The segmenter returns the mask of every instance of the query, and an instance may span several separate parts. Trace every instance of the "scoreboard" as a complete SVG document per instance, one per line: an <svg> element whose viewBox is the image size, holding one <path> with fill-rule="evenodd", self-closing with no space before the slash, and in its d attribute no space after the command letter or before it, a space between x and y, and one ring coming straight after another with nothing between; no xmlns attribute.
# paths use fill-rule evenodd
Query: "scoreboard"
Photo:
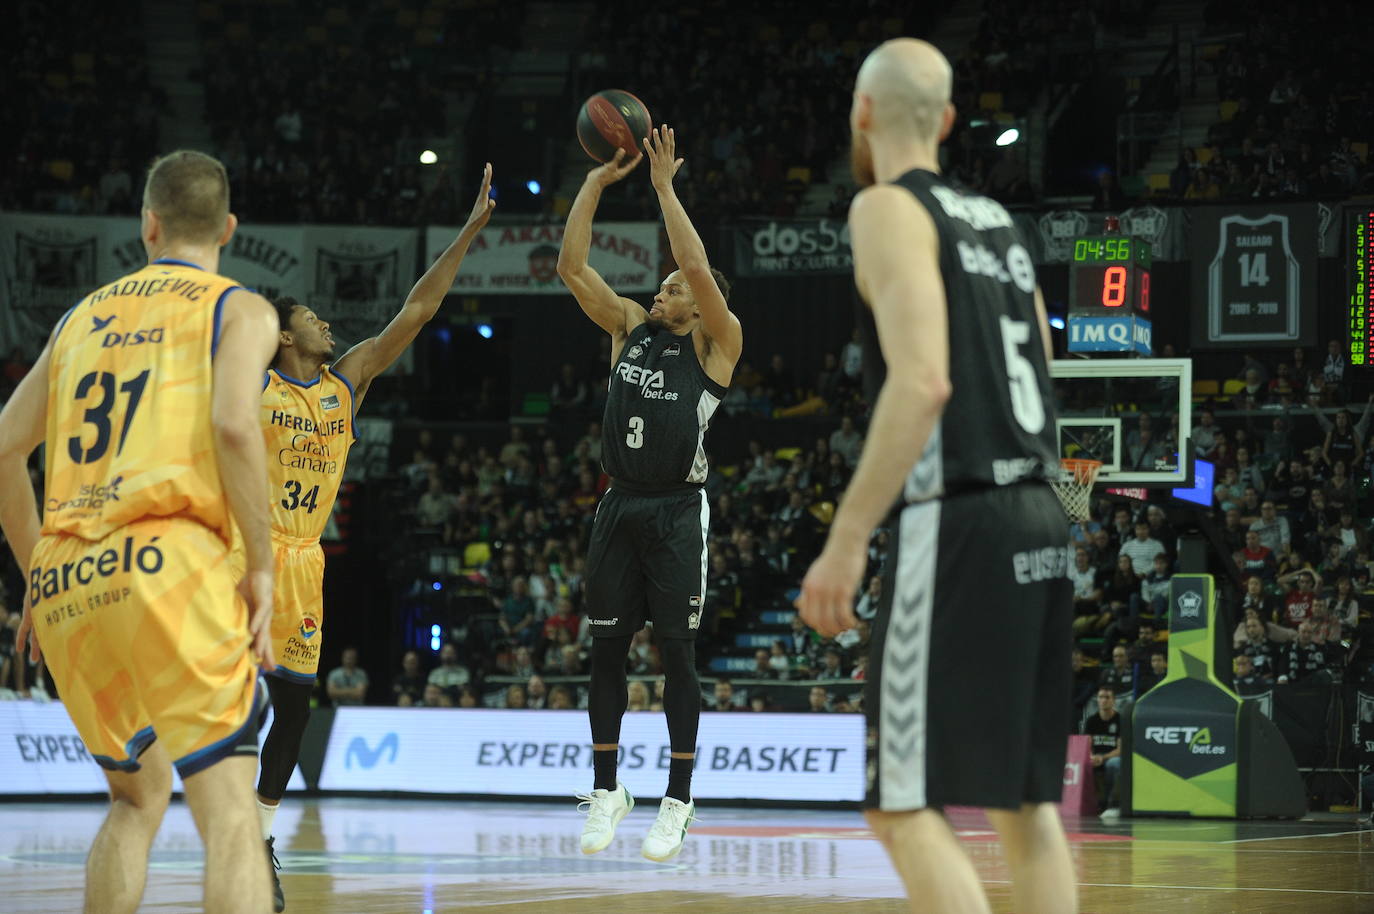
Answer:
<svg viewBox="0 0 1374 914"><path fill-rule="evenodd" d="M1121 314L1127 313L1148 316L1150 309L1151 244L1147 241L1123 235L1084 236L1074 240L1071 264L1072 279L1069 308L1071 313Z"/></svg>
<svg viewBox="0 0 1374 914"><path fill-rule="evenodd" d="M1348 350L1349 364L1353 367L1366 367L1374 363L1374 308L1371 304L1370 286L1371 270L1374 265L1374 206L1352 206L1346 210L1343 240L1346 258L1348 302Z"/></svg>
<svg viewBox="0 0 1374 914"><path fill-rule="evenodd" d="M1110 234L1078 237L1074 240L1070 265L1067 349L1075 353L1116 353L1148 356L1152 354L1151 295L1152 247L1147 240L1126 235ZM1115 227L1109 223L1108 232Z"/></svg>

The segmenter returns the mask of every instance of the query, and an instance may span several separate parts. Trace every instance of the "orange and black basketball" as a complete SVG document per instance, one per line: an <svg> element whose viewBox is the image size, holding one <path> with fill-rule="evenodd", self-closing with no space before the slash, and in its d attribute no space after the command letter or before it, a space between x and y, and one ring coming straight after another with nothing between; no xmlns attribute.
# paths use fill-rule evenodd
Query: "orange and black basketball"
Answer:
<svg viewBox="0 0 1374 914"><path fill-rule="evenodd" d="M610 89L593 94L582 106L577 121L577 136L584 150L595 160L605 163L613 159L616 148L625 149L627 160L642 152L642 142L648 135L653 124L646 106L634 95L624 90Z"/></svg>

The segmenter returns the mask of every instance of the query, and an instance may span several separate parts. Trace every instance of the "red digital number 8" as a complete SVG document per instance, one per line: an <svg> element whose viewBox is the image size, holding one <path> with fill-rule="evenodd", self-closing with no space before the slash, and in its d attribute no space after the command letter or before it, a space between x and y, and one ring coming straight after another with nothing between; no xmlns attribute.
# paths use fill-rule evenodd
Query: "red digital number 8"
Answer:
<svg viewBox="0 0 1374 914"><path fill-rule="evenodd" d="M1119 307L1125 304L1127 272L1126 268L1121 266L1108 267L1105 272L1101 300L1104 307Z"/></svg>
<svg viewBox="0 0 1374 914"><path fill-rule="evenodd" d="M1148 312L1150 303L1150 272L1142 272L1140 275L1140 310L1143 312Z"/></svg>

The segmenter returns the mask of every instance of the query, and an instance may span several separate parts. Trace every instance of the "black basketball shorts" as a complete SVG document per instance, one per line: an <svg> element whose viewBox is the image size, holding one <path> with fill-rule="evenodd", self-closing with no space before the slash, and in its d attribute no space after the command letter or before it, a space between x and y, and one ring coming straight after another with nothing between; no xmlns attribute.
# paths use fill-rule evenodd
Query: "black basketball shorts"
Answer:
<svg viewBox="0 0 1374 914"><path fill-rule="evenodd" d="M598 505L587 555L587 601L590 633L600 637L633 635L650 620L658 637L695 639L700 627L706 587L706 547L709 524L709 505L703 489L657 495L631 494L612 485Z"/></svg>
<svg viewBox="0 0 1374 914"><path fill-rule="evenodd" d="M865 701L868 728L867 807L891 812L957 805L1015 809L1022 804L1059 801L1067 743L1063 714L1070 701L1072 586L1068 578L1067 518L1052 490L1042 483L1030 482L906 506L893 533L882 598L872 633Z"/></svg>

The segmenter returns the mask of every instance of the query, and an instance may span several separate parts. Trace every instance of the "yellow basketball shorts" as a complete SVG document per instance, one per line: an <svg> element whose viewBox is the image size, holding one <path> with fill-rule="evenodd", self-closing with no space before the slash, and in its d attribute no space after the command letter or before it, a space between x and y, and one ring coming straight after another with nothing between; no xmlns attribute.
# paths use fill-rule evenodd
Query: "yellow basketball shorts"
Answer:
<svg viewBox="0 0 1374 914"><path fill-rule="evenodd" d="M317 676L322 638L324 553L318 542L287 537L273 531L272 538L274 561L274 609L271 629L276 669L269 674L294 682L313 684ZM234 581L241 580L246 564L241 538L235 527L230 564Z"/></svg>
<svg viewBox="0 0 1374 914"><path fill-rule="evenodd" d="M286 544L274 537L274 610L271 628L276 666L274 674L289 681L314 684L318 672L322 639L324 553L318 542L307 545Z"/></svg>
<svg viewBox="0 0 1374 914"><path fill-rule="evenodd" d="M256 752L257 668L250 649L246 605L236 592L225 544L213 531L194 521L174 518L139 521L94 542L66 535L44 537L35 548L29 573L29 595L38 639L63 702L89 752L106 770L137 771L139 755L155 740L160 740L184 778L230 755Z"/></svg>

